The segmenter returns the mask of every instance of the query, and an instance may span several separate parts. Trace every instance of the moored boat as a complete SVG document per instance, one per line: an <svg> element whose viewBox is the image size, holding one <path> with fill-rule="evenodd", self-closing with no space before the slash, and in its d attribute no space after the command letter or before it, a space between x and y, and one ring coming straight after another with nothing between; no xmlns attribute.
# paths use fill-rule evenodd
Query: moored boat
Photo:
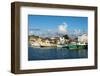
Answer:
<svg viewBox="0 0 100 76"><path fill-rule="evenodd" d="M67 48L68 45L66 44L57 44L57 47L66 48Z"/></svg>
<svg viewBox="0 0 100 76"><path fill-rule="evenodd" d="M85 49L86 48L86 44L82 44L73 42L68 45L68 49L74 49L72 50L81 49Z"/></svg>

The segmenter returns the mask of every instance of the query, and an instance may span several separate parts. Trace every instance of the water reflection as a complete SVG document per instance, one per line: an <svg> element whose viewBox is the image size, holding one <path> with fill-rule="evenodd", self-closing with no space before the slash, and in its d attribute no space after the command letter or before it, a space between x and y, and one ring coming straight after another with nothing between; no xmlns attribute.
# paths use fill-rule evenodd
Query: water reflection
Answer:
<svg viewBox="0 0 100 76"><path fill-rule="evenodd" d="M29 47L28 50L28 60L47 60L60 59L72 59L83 58L87 58L88 56L88 50L87 49L75 50L70 50L66 48L35 48Z"/></svg>

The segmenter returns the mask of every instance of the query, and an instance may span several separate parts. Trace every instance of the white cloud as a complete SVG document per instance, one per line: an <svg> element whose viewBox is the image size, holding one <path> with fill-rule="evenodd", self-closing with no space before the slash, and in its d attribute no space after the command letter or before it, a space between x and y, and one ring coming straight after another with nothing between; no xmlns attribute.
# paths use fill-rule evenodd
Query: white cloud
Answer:
<svg viewBox="0 0 100 76"><path fill-rule="evenodd" d="M68 25L66 23L62 23L64 24L59 25L58 29L60 33L64 33L63 34L67 33L67 29Z"/></svg>

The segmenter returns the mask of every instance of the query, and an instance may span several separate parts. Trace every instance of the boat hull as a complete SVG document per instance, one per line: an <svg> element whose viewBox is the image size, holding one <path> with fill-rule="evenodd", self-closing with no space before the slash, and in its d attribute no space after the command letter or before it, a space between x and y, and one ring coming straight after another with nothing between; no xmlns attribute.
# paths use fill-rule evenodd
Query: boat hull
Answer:
<svg viewBox="0 0 100 76"><path fill-rule="evenodd" d="M86 49L86 45L68 45L68 49L78 50L79 49Z"/></svg>

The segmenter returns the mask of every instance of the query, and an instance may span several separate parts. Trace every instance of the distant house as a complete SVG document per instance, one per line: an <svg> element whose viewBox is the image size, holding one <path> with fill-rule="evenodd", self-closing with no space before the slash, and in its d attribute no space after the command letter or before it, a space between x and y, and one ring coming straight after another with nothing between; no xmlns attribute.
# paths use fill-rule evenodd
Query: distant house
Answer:
<svg viewBox="0 0 100 76"><path fill-rule="evenodd" d="M86 34L82 34L84 35L78 36L78 42L84 43L88 43L88 35Z"/></svg>
<svg viewBox="0 0 100 76"><path fill-rule="evenodd" d="M66 41L64 37L59 37L59 40L57 40L57 44L65 44Z"/></svg>
<svg viewBox="0 0 100 76"><path fill-rule="evenodd" d="M45 42L46 44L50 44L50 40L48 39L46 39Z"/></svg>
<svg viewBox="0 0 100 76"><path fill-rule="evenodd" d="M59 37L54 37L49 39L51 39L51 41L50 42L54 44L58 44L57 43L59 39Z"/></svg>

